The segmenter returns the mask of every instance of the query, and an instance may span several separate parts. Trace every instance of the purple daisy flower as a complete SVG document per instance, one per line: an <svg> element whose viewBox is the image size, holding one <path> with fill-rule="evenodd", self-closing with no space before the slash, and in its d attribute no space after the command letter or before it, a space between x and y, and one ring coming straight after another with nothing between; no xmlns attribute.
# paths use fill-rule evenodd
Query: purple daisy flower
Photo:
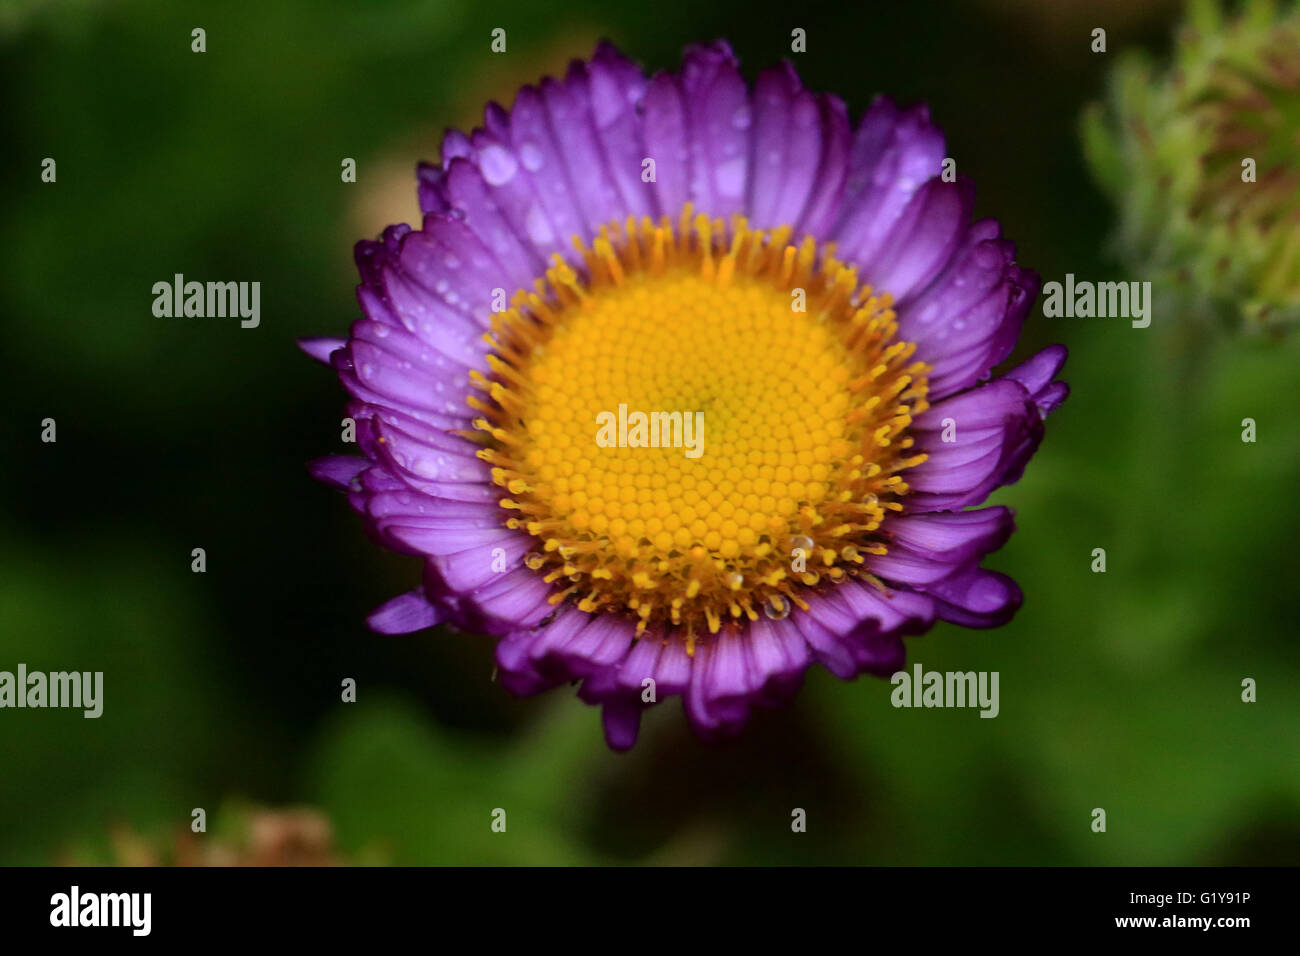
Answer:
<svg viewBox="0 0 1300 956"><path fill-rule="evenodd" d="M647 76L607 43L559 79L521 89L512 110L489 104L482 129L445 134L441 164L418 169L422 230L398 225L356 247L362 313L347 339L309 339L303 349L334 367L350 396L362 457L330 456L312 464L313 475L344 490L380 544L423 559L423 585L375 610L368 623L378 633L408 633L443 623L496 637L501 684L521 696L577 680L581 699L600 706L610 747L632 747L646 706L680 694L691 726L706 739L738 732L754 708L788 701L814 661L842 678L895 672L904 662L903 636L925 632L938 618L978 628L1006 623L1022 601L1014 581L979 566L1014 530L1007 507L968 509L1020 476L1068 387L1054 380L1066 353L1056 345L990 382L991 370L1010 354L1039 285L991 219L971 223L972 186L941 177L945 142L923 106L905 110L879 98L854 128L840 99L806 91L788 63L765 71L749 91L727 44L688 48L681 73Z"/></svg>

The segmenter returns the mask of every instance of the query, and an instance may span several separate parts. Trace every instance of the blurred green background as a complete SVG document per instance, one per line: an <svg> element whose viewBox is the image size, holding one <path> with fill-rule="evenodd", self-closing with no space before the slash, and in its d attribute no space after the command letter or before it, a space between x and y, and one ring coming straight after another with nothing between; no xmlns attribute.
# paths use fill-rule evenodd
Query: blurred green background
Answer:
<svg viewBox="0 0 1300 956"><path fill-rule="evenodd" d="M115 860L110 835L123 829L165 843L197 807L311 805L330 820L342 859L399 863L556 863L1199 864L1300 862L1300 557L1298 359L1296 340L1211 339L1194 363L1178 359L1168 314L1143 332L1118 319L1046 319L1036 307L1015 357L1057 340L1069 344L1072 394L1023 480L994 498L1017 508L1020 531L988 564L1018 578L1027 602L1011 625L988 633L941 626L908 646L927 669L1000 671L1001 712L892 709L887 681L839 682L818 668L791 709L759 715L739 742L709 747L690 737L677 702L651 712L633 753L607 752L596 713L565 691L517 702L492 682L491 643L469 635L373 636L362 624L368 610L419 581L416 564L372 547L341 496L308 480L305 461L338 449L343 392L330 372L296 352L295 336L343 334L356 313L351 245L394 221L416 221L414 163L435 158L443 127L473 125L484 102L563 67L605 35L649 69L676 68L683 44L729 37L749 78L788 53L791 28L807 29L808 52L794 58L808 85L841 94L856 119L876 92L929 104L980 201L1044 278L1135 279L1107 251L1113 216L1082 168L1075 121L1122 47L1167 49L1177 4L992 2L794 7L770 0L657 0L653 3L287 2L4 2L0 7L6 394L0 535L0 669L105 671L105 716L91 721L72 711L0 710L0 864ZM151 286L179 271L193 278L262 282L262 327L243 331L236 320L154 318ZM508 54L488 53L492 28L508 29ZM1107 28L1110 54L1089 51L1093 27ZM357 158L358 183L340 183L342 158ZM57 419L58 444L39 441L43 418ZM208 572L190 573L193 547L207 549ZM45 156L58 160L56 185L39 181ZM190 52L191 28L207 30L207 53ZM1258 703L1240 701L1242 678L1258 681ZM357 703L339 701L344 677L358 680ZM790 832L794 807L808 811L807 833ZM1244 417L1258 422L1258 443L1240 441ZM1095 547L1107 549L1107 573L1089 571ZM490 813L507 809L507 833L490 832ZM1107 810L1107 833L1091 832L1092 808Z"/></svg>

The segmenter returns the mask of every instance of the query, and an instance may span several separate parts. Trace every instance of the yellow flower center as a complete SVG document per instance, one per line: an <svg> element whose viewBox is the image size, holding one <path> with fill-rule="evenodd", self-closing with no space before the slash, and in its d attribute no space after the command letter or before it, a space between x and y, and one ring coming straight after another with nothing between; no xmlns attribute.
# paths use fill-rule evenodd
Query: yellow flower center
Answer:
<svg viewBox="0 0 1300 956"><path fill-rule="evenodd" d="M926 408L926 365L910 361L915 345L897 340L891 297L857 285L857 275L810 239L790 245L791 229L751 230L739 216L730 225L693 213L688 204L678 223L630 220L604 228L590 248L574 240L587 267L582 277L558 257L535 292L517 292L510 311L494 315L489 377L473 372L475 428L511 527L525 530L539 542L525 562L557 587L551 603L573 600L586 613L624 613L636 621L638 635L650 626L681 634L688 647L730 622L785 617L793 606L807 609L804 591L865 573L864 554L885 553L881 522L909 489L900 472L923 461L907 432L913 416Z"/></svg>

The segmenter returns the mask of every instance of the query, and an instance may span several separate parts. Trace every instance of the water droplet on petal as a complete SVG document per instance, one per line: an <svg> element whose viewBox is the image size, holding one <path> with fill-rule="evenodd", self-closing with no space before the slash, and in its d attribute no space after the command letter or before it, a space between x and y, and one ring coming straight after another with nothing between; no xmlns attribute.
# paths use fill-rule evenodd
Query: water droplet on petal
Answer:
<svg viewBox="0 0 1300 956"><path fill-rule="evenodd" d="M492 144L482 149L479 155L479 166L485 180L492 186L501 186L509 182L517 172L518 165L513 155L500 145Z"/></svg>
<svg viewBox="0 0 1300 956"><path fill-rule="evenodd" d="M536 243L543 244L551 242L554 237L554 233L546 217L539 205L533 205L526 216L525 225L526 230L531 240Z"/></svg>
<svg viewBox="0 0 1300 956"><path fill-rule="evenodd" d="M744 188L746 158L742 156L722 163L717 169L717 180L719 191L725 196L740 196Z"/></svg>
<svg viewBox="0 0 1300 956"><path fill-rule="evenodd" d="M534 143L529 142L523 144L520 149L520 156L523 164L527 170L534 172L542 168L545 162L545 158L542 152Z"/></svg>
<svg viewBox="0 0 1300 956"><path fill-rule="evenodd" d="M765 615L770 619L775 620L782 620L790 615L791 606L788 599L773 596L763 606Z"/></svg>

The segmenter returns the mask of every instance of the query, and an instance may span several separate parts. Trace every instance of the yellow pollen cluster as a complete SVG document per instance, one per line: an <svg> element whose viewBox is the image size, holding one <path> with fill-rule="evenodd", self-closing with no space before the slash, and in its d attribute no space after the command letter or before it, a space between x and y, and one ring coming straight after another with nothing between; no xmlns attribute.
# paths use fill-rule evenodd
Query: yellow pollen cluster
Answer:
<svg viewBox="0 0 1300 956"><path fill-rule="evenodd" d="M539 542L525 562L556 587L552 604L572 600L582 611L619 613L684 640L689 649L727 625L807 607L802 591L866 574L863 555L885 553L881 522L909 489L900 472L923 461L907 432L913 416L926 408L926 366L911 360L915 345L897 340L891 297L858 286L855 273L809 239L792 246L790 227L753 231L739 216L729 225L693 213L688 204L678 223L629 220L604 228L590 248L575 240L586 267L582 276L558 257L533 292L517 292L510 311L494 316L488 376L473 373L476 438L502 496L507 526L525 530ZM600 429L620 412L679 413L658 418L657 442L634 434L622 445Z"/></svg>

